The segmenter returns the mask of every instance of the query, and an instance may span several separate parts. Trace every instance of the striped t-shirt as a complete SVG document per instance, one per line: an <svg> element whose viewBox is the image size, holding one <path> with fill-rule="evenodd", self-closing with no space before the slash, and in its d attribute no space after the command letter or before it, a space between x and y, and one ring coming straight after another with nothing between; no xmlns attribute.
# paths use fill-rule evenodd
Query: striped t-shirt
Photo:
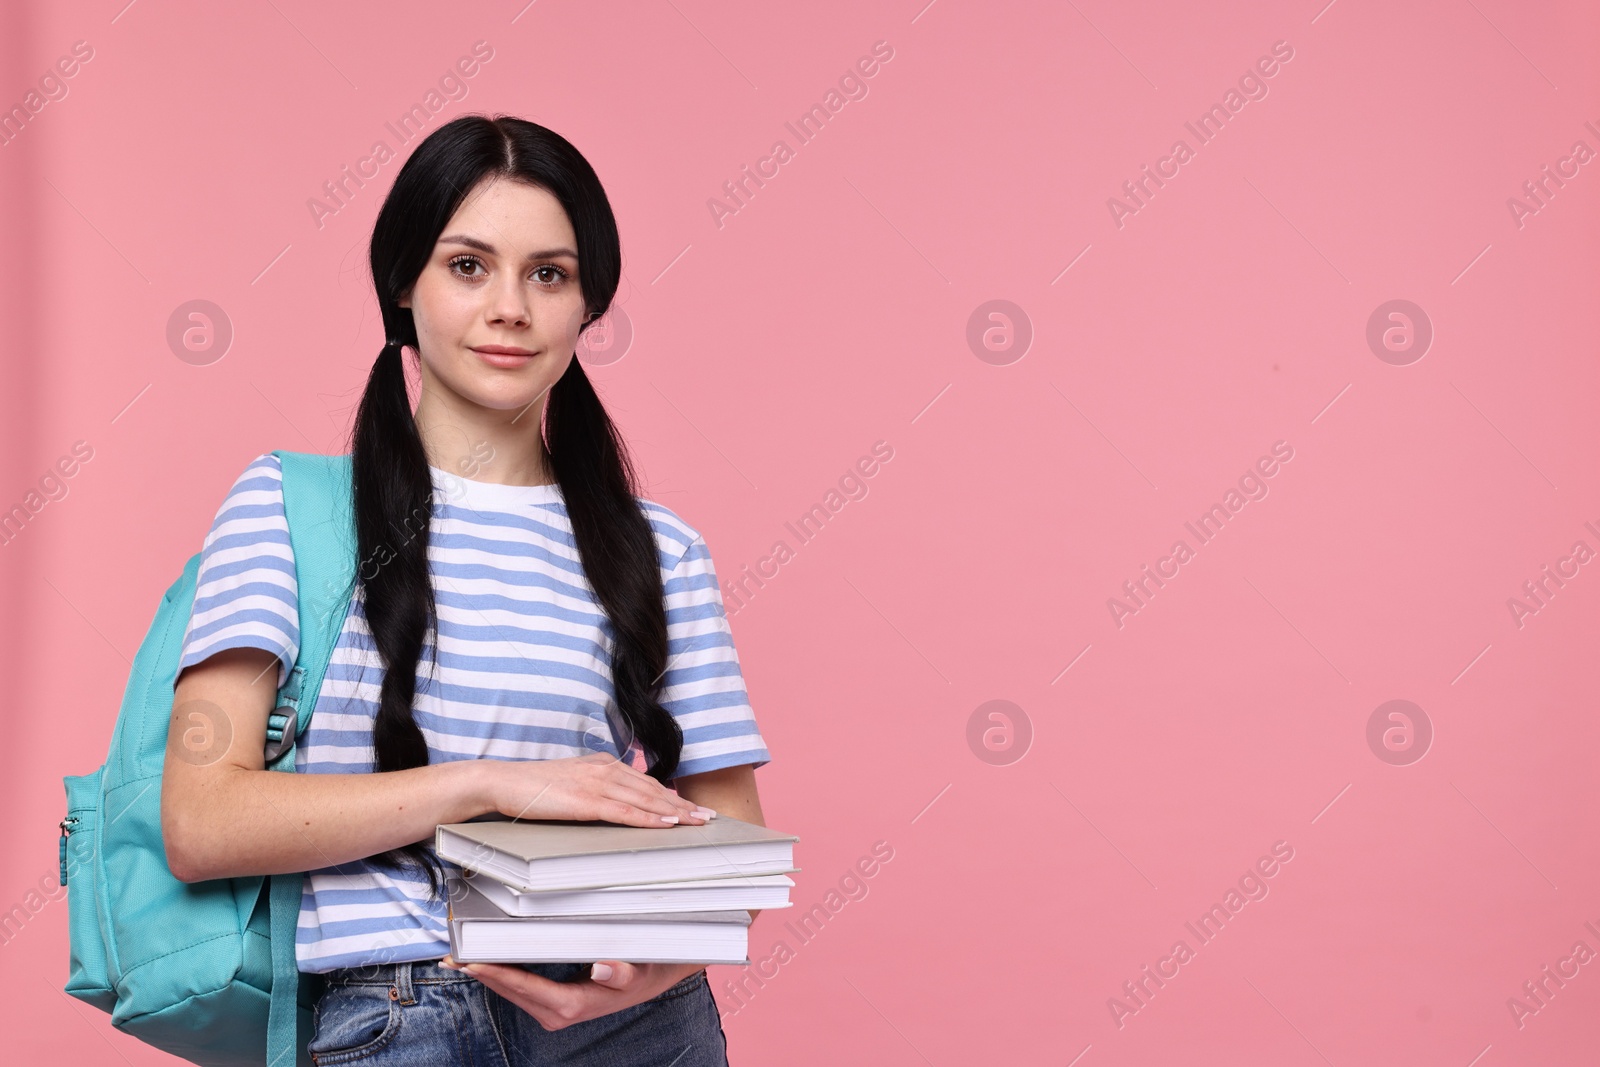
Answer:
<svg viewBox="0 0 1600 1067"><path fill-rule="evenodd" d="M437 607L437 664L431 635L418 662L414 716L429 746L430 762L480 758L515 760L563 758L594 752L597 738L616 755L606 709L615 710L611 671L612 629L585 576L558 486L510 486L470 480L431 467L434 487L428 554ZM702 537L670 509L640 498L658 546L668 628L668 664L657 700L674 716L684 735L679 776L770 761L747 695L710 554ZM193 609L183 643L179 671L225 648L256 647L278 655L280 688L291 670L299 649L297 583L277 457L269 453L254 460L234 482L204 543ZM429 900L427 877L413 866L398 872L359 860L306 873L295 949L300 971L320 972L375 963L436 959L448 953L445 900ZM294 748L298 773L371 773L374 768L371 734L383 671L363 610L364 592L358 584L307 729Z"/></svg>

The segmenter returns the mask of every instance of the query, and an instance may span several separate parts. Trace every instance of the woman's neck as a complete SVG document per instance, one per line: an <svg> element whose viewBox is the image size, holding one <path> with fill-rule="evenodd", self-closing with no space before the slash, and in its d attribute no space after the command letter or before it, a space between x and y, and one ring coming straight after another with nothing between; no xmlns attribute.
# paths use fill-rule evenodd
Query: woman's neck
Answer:
<svg viewBox="0 0 1600 1067"><path fill-rule="evenodd" d="M556 481L551 458L539 432L544 404L531 405L522 414L493 412L475 413L479 417L467 418L437 411L434 405L419 404L414 420L430 465L462 478L489 483L519 486L546 485ZM486 423L484 413L495 421Z"/></svg>

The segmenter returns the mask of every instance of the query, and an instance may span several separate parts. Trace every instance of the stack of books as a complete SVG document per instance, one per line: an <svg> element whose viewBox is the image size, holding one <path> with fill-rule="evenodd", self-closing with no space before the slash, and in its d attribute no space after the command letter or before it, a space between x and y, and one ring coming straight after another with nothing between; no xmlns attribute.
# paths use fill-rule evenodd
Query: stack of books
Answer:
<svg viewBox="0 0 1600 1067"><path fill-rule="evenodd" d="M456 961L504 963L622 961L632 962L748 964L749 911L788 908L796 837L720 814L704 825L679 825L658 829L588 821L516 820L494 817L436 827L436 854L464 869L464 876L449 878L449 931L451 955Z"/></svg>

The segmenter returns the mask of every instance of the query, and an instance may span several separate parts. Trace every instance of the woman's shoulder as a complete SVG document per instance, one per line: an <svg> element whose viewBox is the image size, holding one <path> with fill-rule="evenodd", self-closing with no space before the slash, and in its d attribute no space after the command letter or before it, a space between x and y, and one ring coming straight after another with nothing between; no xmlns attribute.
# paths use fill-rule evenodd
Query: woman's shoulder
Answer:
<svg viewBox="0 0 1600 1067"><path fill-rule="evenodd" d="M675 510L654 500L640 496L635 496L653 530L664 568L670 569L683 559L692 547L703 539L699 530L688 522Z"/></svg>
<svg viewBox="0 0 1600 1067"><path fill-rule="evenodd" d="M266 452L249 461L237 475L225 494L216 519L217 524L228 522L258 525L263 521L272 526L272 520L281 518L283 503L283 470L277 454Z"/></svg>
<svg viewBox="0 0 1600 1067"><path fill-rule="evenodd" d="M283 477L282 465L277 454L269 451L261 454L249 461L236 478L230 490L230 494L241 492L277 492L281 494Z"/></svg>

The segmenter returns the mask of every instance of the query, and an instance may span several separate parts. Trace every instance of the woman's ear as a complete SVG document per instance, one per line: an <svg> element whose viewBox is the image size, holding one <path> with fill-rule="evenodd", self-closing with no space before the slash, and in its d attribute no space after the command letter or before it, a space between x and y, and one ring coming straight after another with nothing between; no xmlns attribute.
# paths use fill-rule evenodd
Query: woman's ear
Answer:
<svg viewBox="0 0 1600 1067"><path fill-rule="evenodd" d="M412 292L412 288L407 288L396 301L397 306L406 308L410 308L410 303Z"/></svg>

